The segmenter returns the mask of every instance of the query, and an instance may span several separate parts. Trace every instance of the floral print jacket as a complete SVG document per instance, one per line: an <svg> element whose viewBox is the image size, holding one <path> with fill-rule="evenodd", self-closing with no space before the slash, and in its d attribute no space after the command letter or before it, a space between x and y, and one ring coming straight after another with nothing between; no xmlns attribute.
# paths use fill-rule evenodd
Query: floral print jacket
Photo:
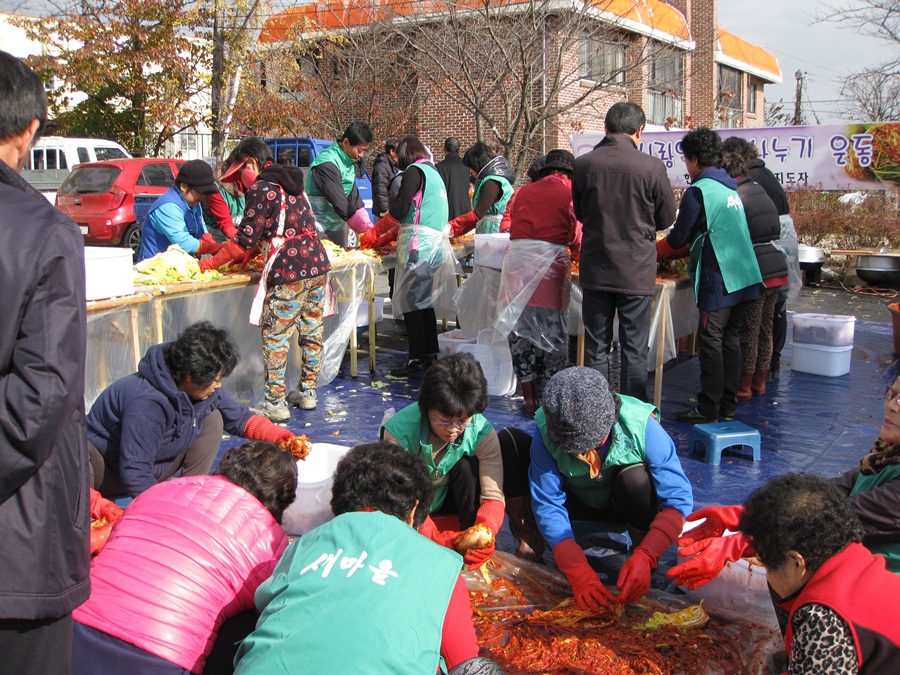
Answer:
<svg viewBox="0 0 900 675"><path fill-rule="evenodd" d="M285 241L270 270L267 280L268 286L293 283L325 274L330 270L331 264L317 234L314 216L303 189L303 175L299 168L273 164L265 167L247 193L244 217L235 238L236 243L246 249L251 250L259 240L268 241L276 236L283 201L287 210L283 235Z"/></svg>

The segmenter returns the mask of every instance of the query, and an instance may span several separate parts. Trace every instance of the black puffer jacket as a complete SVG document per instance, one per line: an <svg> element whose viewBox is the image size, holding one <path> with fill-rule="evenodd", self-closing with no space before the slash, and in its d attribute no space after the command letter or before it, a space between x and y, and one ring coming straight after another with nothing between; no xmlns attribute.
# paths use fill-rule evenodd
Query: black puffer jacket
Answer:
<svg viewBox="0 0 900 675"><path fill-rule="evenodd" d="M0 248L4 253L0 271L0 406L0 586L0 619L28 620L63 617L89 597L89 475L84 414L86 315L83 237L74 222L60 212L0 160Z"/></svg>
<svg viewBox="0 0 900 675"><path fill-rule="evenodd" d="M788 272L786 259L783 253L771 243L780 238L781 230L779 216L776 206L762 187L748 177L737 178L737 191L743 204L754 249L762 277L764 281L774 278L787 276Z"/></svg>
<svg viewBox="0 0 900 675"><path fill-rule="evenodd" d="M493 175L500 176L507 179L513 185L515 181L515 173L509 162L505 156L499 155L489 161L480 171L476 179L476 183L487 176Z"/></svg>
<svg viewBox="0 0 900 675"><path fill-rule="evenodd" d="M785 215L789 214L790 209L786 194L781 184L776 176L766 166L763 160L757 158L749 161L747 165L747 172L749 177L763 187L767 194L775 204L779 215Z"/></svg>
<svg viewBox="0 0 900 675"><path fill-rule="evenodd" d="M384 213L388 211L390 206L390 197L389 188L392 180L400 171L399 166L393 161L388 153L384 152L377 155L373 163L372 178L373 202L373 211L375 218L378 218Z"/></svg>

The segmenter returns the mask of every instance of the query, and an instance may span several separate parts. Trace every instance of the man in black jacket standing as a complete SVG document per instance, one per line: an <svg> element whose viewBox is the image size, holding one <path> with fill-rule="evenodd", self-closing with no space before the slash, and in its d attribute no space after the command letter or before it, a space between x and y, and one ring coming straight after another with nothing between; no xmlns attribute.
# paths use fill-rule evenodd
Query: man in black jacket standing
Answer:
<svg viewBox="0 0 900 675"><path fill-rule="evenodd" d="M76 224L53 207L19 176L31 145L47 119L46 95L40 78L19 60L0 50L0 234L0 244L4 253L0 272L0 449L0 672L21 674L69 673L73 623L71 612L89 597L89 524L88 465L84 419L86 315L83 239Z"/></svg>
<svg viewBox="0 0 900 675"><path fill-rule="evenodd" d="M471 180L469 169L464 165L459 153L460 142L455 137L448 137L443 144L446 154L444 159L436 164L436 168L444 183L447 194L449 209L449 220L453 220L457 217L471 211L472 207L469 191Z"/></svg>
<svg viewBox="0 0 900 675"><path fill-rule="evenodd" d="M397 161L396 149L398 141L394 139L390 139L385 142L385 150L377 155L373 164L372 177L373 199L373 214L376 219L381 217L389 210L390 204L389 190L391 181L400 171Z"/></svg>
<svg viewBox="0 0 900 675"><path fill-rule="evenodd" d="M675 201L664 163L637 149L646 120L641 108L633 103L619 102L610 107L605 119L606 136L594 149L576 160L572 183L575 216L583 223L580 278L584 293L583 318L585 329L585 366L596 369L609 380L608 356L613 340L613 320L618 313L621 366L619 393L647 400L647 359L652 297L654 293L656 270L656 232L670 227L675 220Z"/></svg>

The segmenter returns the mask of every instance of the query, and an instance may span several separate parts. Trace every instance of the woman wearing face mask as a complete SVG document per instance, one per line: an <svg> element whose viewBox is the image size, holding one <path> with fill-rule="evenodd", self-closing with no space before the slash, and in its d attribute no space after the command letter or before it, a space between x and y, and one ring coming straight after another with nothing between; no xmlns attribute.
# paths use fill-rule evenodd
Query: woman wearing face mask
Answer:
<svg viewBox="0 0 900 675"><path fill-rule="evenodd" d="M340 246L351 248L356 246L356 236L349 231L362 235L373 226L356 186L357 162L361 160L373 140L372 131L366 123L357 121L349 125L339 140L328 147L313 160L306 177L306 190L317 222L323 229L327 238Z"/></svg>
<svg viewBox="0 0 900 675"><path fill-rule="evenodd" d="M290 418L288 403L305 410L315 409L317 400L316 390L323 345L323 315L326 275L332 266L317 234L315 217L304 192L303 173L298 167L275 164L271 149L259 136L243 139L226 160L229 168L222 180L226 182L239 181L246 193L245 212L235 240L243 249L250 250L261 240L266 246L266 263L250 318L252 324L261 325L265 374L265 400L256 411L273 421L284 422ZM287 395L285 376L287 355L294 330L299 331L299 344L302 351L302 366L298 389Z"/></svg>

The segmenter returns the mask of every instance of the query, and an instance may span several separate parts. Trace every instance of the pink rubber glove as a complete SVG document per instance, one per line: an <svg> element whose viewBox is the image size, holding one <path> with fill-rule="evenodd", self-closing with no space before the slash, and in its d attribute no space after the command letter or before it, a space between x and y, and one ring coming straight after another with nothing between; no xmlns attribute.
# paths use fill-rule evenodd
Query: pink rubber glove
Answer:
<svg viewBox="0 0 900 675"><path fill-rule="evenodd" d="M679 554L683 556L694 556L694 557L668 570L666 576L681 585L685 585L689 590L693 590L707 583L717 576L724 567L726 562L734 562L745 556L755 554L753 547L741 532L727 536L704 539L680 549Z"/></svg>
<svg viewBox="0 0 900 675"><path fill-rule="evenodd" d="M678 544L683 547L708 538L721 537L726 530L737 531L740 519L743 512L743 506L738 505L730 506L710 506L696 511L687 516L686 521L693 522L705 519L701 524L682 535L678 540Z"/></svg>
<svg viewBox="0 0 900 675"><path fill-rule="evenodd" d="M367 211L363 207L354 213L347 221L347 223L351 228L360 235L373 227Z"/></svg>
<svg viewBox="0 0 900 675"><path fill-rule="evenodd" d="M611 593L600 581L596 573L591 567L583 551L573 537L560 541L553 549L554 558L559 569L564 573L572 588L575 599L581 609L587 611L598 612L601 608L606 607L615 599Z"/></svg>

